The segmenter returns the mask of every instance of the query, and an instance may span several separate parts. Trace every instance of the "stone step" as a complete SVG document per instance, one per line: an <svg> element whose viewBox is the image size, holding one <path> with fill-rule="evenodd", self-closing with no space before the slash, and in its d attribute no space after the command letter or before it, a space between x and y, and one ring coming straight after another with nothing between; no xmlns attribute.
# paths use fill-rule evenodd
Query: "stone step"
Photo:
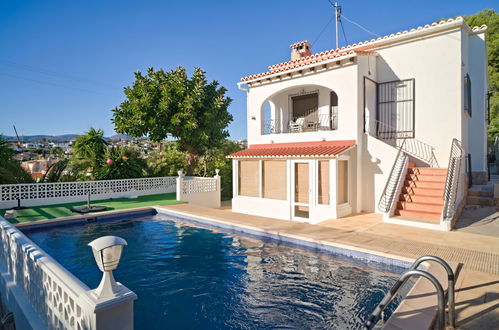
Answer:
<svg viewBox="0 0 499 330"><path fill-rule="evenodd" d="M466 204L469 205L492 206L499 206L499 199L491 197L487 197L468 195L466 200Z"/></svg>
<svg viewBox="0 0 499 330"><path fill-rule="evenodd" d="M429 168L423 167L417 167L413 168L409 168L408 171L409 174L428 174L443 175L447 175L447 168L433 168L427 167Z"/></svg>
<svg viewBox="0 0 499 330"><path fill-rule="evenodd" d="M427 181L417 180L419 181L411 180L405 180L404 185L406 187L428 188L444 189L445 183L446 182L432 181Z"/></svg>
<svg viewBox="0 0 499 330"><path fill-rule="evenodd" d="M443 197L441 196L424 195L416 194L408 194L402 193L400 196L399 201L415 202L426 203L431 203L436 204L443 203Z"/></svg>
<svg viewBox="0 0 499 330"><path fill-rule="evenodd" d="M432 188L412 187L408 187L404 186L401 192L405 194L418 195L433 196L442 198L444 193L444 189L442 188Z"/></svg>
<svg viewBox="0 0 499 330"><path fill-rule="evenodd" d="M495 196L494 195L493 186L472 186L472 187L468 189L468 196L491 197Z"/></svg>
<svg viewBox="0 0 499 330"><path fill-rule="evenodd" d="M395 215L412 218L419 219L424 219L433 220L432 223L440 223L441 213L439 212L428 212L424 211L406 210L397 210L399 209L395 210Z"/></svg>
<svg viewBox="0 0 499 330"><path fill-rule="evenodd" d="M406 210L421 211L430 212L441 213L443 207L443 203L429 203L413 202L399 201L397 204L397 210Z"/></svg>
<svg viewBox="0 0 499 330"><path fill-rule="evenodd" d="M427 181L440 182L445 183L446 179L446 175L436 174L412 174L408 173L406 176L407 181L408 180L419 181L419 180L423 181Z"/></svg>

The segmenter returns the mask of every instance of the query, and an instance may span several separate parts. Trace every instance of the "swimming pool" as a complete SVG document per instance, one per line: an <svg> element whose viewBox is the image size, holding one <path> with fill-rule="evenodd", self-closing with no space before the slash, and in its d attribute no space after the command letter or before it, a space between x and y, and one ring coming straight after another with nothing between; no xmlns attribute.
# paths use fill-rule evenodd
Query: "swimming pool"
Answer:
<svg viewBox="0 0 499 330"><path fill-rule="evenodd" d="M91 223L83 225L32 229L24 230L27 236L91 288L95 288L99 283L101 276L87 243L103 235L118 235L128 241L119 267L115 272L116 279L135 292L139 297L135 304L135 329L264 329L268 328L317 329L358 329L378 302L396 280L403 269L382 264L369 264L349 258L328 255L270 241L220 232L158 214L137 218L132 215L117 220Z"/></svg>

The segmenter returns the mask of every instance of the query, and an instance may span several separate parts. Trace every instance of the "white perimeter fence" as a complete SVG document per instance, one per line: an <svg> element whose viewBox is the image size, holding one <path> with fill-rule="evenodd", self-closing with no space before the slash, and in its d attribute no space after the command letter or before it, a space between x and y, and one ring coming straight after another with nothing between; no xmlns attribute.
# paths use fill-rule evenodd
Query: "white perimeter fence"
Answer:
<svg viewBox="0 0 499 330"><path fill-rule="evenodd" d="M176 192L179 200L210 207L220 207L220 178L217 174L214 178L192 177L184 177L179 170L180 176L113 180L66 182L46 183L12 184L0 185L0 209L8 209L19 205L28 207L86 201L90 193L91 200L97 200L168 193Z"/></svg>

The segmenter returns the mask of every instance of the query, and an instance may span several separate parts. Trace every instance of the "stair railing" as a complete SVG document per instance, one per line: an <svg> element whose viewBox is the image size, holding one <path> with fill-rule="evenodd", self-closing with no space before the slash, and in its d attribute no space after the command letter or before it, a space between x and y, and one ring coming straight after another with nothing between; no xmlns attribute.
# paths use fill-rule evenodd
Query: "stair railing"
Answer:
<svg viewBox="0 0 499 330"><path fill-rule="evenodd" d="M409 270L402 274L398 280L386 294L380 303L376 307L367 320L364 325L364 330L370 330L374 328L382 316L385 310L409 278L413 276L419 276L424 277L430 281L435 287L437 292L438 306L437 314L438 318L437 323L437 329L444 330L446 326L445 307L447 304L449 316L448 314L449 325L451 329L455 329L455 322L456 318L455 311L455 275L448 263L439 257L426 255L420 257L414 261ZM447 302L445 298L443 287L434 276L427 272L422 270L417 270L417 268L423 261L433 261L441 265L446 270L448 277Z"/></svg>
<svg viewBox="0 0 499 330"><path fill-rule="evenodd" d="M440 167L434 153L434 147L426 143L412 137L412 132L399 131L395 128L388 124L377 120L372 120L367 132L379 139L387 141L395 141L393 143L395 147L400 147L402 143L401 141L405 141L403 148L404 152L426 163L431 167Z"/></svg>
<svg viewBox="0 0 499 330"><path fill-rule="evenodd" d="M390 172L388 179L383 191L380 199L378 203L378 208L381 212L386 213L390 212L396 195L397 194L399 185L404 171L405 165L408 161L408 157L403 151L404 144L406 139L404 139L398 149L398 152L393 165Z"/></svg>
<svg viewBox="0 0 499 330"><path fill-rule="evenodd" d="M456 212L456 201L458 193L459 180L461 175L461 171L462 161L464 157L464 150L460 141L454 138L452 142L446 179L444 191L443 200L444 205L442 213L442 217L444 221L448 221L452 220Z"/></svg>

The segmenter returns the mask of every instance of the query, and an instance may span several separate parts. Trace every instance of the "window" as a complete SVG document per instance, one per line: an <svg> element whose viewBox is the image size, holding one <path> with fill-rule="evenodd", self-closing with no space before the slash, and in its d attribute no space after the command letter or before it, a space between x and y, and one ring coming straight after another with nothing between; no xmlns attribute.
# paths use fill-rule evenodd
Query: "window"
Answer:
<svg viewBox="0 0 499 330"><path fill-rule="evenodd" d="M259 160L241 160L238 164L239 173L238 174L238 193L240 196L259 197L260 195L260 191L259 187L260 185L259 164Z"/></svg>
<svg viewBox="0 0 499 330"><path fill-rule="evenodd" d="M415 136L414 127L414 122L415 110L414 106L415 94L415 79L402 80L387 82L378 84L377 101L377 119L376 117L377 136L384 139L407 138L412 138Z"/></svg>
<svg viewBox="0 0 499 330"><path fill-rule="evenodd" d="M349 177L348 168L348 161L344 160L338 160L337 167L337 174L338 172L337 181L337 205L348 203L348 193L349 195L348 186L348 175Z"/></svg>
<svg viewBox="0 0 499 330"><path fill-rule="evenodd" d="M319 160L318 163L318 204L329 204L329 160Z"/></svg>
<svg viewBox="0 0 499 330"><path fill-rule="evenodd" d="M329 118L330 120L329 125L329 129L334 130L338 129L338 98L337 94L333 91L331 91L330 94L330 113Z"/></svg>
<svg viewBox="0 0 499 330"><path fill-rule="evenodd" d="M262 163L262 186L263 198L275 199L280 200L287 200L287 168L285 160L263 160Z"/></svg>
<svg viewBox="0 0 499 330"><path fill-rule="evenodd" d="M467 112L470 117L472 116L472 107L471 88L471 80L469 76L469 74L466 74L464 78L464 111Z"/></svg>
<svg viewBox="0 0 499 330"><path fill-rule="evenodd" d="M292 119L295 120L298 118L305 118L306 121L316 122L318 119L318 92L309 94L297 96L292 97Z"/></svg>

